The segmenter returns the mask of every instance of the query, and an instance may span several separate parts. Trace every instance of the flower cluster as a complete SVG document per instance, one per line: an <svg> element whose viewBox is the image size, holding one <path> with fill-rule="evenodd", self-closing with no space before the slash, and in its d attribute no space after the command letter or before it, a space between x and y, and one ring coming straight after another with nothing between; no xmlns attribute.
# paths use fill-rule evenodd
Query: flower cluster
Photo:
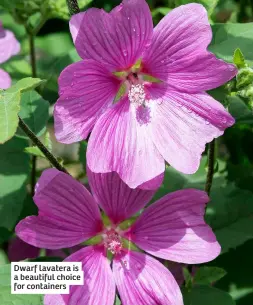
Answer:
<svg viewBox="0 0 253 305"><path fill-rule="evenodd" d="M154 191L129 188L119 177L117 173L95 174L88 169L88 177L93 197L85 187L68 175L55 169L45 170L38 182L34 200L39 210L38 216L30 216L21 221L16 228L17 235L24 241L36 247L51 249L61 249L75 246L88 240L93 240L93 245L84 247L64 260L69 262L81 261L85 277L85 286L72 286L69 295L60 296L52 295L45 296L44 305L82 304L97 305L103 300L103 305L110 305L114 303L116 287L119 293L122 303L127 305L140 304L146 305L160 304L165 305L169 304L178 305L183 305L181 293L178 284L168 269L160 262L152 257L188 264L204 263L213 259L220 254L220 247L211 229L205 222L203 217L208 197L205 192L193 189L187 189L168 194L145 209L132 225L131 219L126 227L126 221L144 208L154 195ZM99 206L110 219L110 223L104 225ZM112 270L107 255L108 251L113 255Z"/></svg>
<svg viewBox="0 0 253 305"><path fill-rule="evenodd" d="M93 8L73 16L70 22L70 29L75 46L82 60L67 67L59 77L59 98L54 109L55 131L57 139L64 143L78 142L90 136L87 153L87 170L91 193L82 185L70 176L55 169L44 171L37 184L34 200L39 210L38 216L28 216L17 225L16 232L19 238L34 247L55 250L77 246L81 248L70 255L65 261L82 261L85 281L84 286L72 286L68 295L45 295L44 305L114 305L116 290L123 305L182 305L183 301L179 286L170 271L161 261L166 260L187 264L195 264L207 262L217 257L220 252L220 246L210 227L204 221L205 206L209 199L205 192L193 189L184 189L167 195L146 207L163 180L165 161L179 171L189 174L196 172L206 143L223 134L224 130L234 124L234 119L221 104L205 92L219 86L233 78L237 71L234 66L216 58L207 48L213 38L206 11L202 5L196 4L183 5L173 10L153 29L151 13L145 0L123 0L121 4L109 13ZM7 54L15 54L13 50Z"/></svg>

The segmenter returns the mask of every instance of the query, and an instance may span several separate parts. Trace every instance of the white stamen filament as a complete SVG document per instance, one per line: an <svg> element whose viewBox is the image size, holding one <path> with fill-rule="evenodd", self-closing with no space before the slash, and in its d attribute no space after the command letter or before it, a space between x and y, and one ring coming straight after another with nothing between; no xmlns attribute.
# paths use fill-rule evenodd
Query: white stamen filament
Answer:
<svg viewBox="0 0 253 305"><path fill-rule="evenodd" d="M137 85L131 85L131 86L128 93L128 97L130 102L139 105L143 105L145 103L145 99L146 97L144 89L144 85L140 84L135 84Z"/></svg>

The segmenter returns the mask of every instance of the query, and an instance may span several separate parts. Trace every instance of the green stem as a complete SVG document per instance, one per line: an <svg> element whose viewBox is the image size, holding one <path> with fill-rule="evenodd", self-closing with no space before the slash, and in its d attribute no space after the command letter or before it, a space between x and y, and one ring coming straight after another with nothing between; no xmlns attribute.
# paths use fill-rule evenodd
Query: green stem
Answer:
<svg viewBox="0 0 253 305"><path fill-rule="evenodd" d="M80 11L77 0L66 0L67 2L68 7L69 11L69 12L71 16L80 12Z"/></svg>
<svg viewBox="0 0 253 305"><path fill-rule="evenodd" d="M30 53L30 59L32 70L32 77L35 78L37 74L36 67L36 61L35 48L35 44L34 35L29 33L29 37Z"/></svg>
<svg viewBox="0 0 253 305"><path fill-rule="evenodd" d="M215 157L215 138L209 145L208 162L208 169L207 174L205 187L205 191L206 191L208 195L210 195L210 191L212 186L213 177L214 173Z"/></svg>
<svg viewBox="0 0 253 305"><path fill-rule="evenodd" d="M46 147L37 137L25 123L19 116L19 126L32 141L42 152L52 165L59 170L68 174L69 174L65 168L60 164L56 158Z"/></svg>
<svg viewBox="0 0 253 305"><path fill-rule="evenodd" d="M30 53L30 59L32 70L32 77L35 78L37 74L36 69L36 62L35 45L34 36L32 33L28 33L29 37ZM32 161L31 180L31 191L33 197L34 193L36 182L36 172L37 158L36 156L32 156Z"/></svg>

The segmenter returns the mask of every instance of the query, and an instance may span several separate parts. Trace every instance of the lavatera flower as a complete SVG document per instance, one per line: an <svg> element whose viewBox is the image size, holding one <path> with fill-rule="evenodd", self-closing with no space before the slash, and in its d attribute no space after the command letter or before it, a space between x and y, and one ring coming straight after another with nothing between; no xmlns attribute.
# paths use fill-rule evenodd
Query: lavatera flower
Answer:
<svg viewBox="0 0 253 305"><path fill-rule="evenodd" d="M88 170L88 177L93 196L88 192L86 188L70 176L55 169L50 169L43 172L39 180L34 199L39 211L38 216L30 216L21 221L16 228L16 232L19 238L36 247L51 249L69 248L88 240L90 245L85 247L66 258L67 262L82 262L84 277L84 285L72 286L68 295L46 295L44 301L44 305L114 305L116 287L123 305L183 305L182 297L178 284L168 269L158 260L152 257L188 264L204 263L213 259L219 255L220 247L211 229L205 222L203 217L208 197L205 192L193 189L187 189L168 194L139 213L154 195L154 191L129 188L119 177L117 173L96 174ZM99 207L107 216L102 218ZM132 216L139 215L134 222ZM113 257L111 264L108 253Z"/></svg>
<svg viewBox="0 0 253 305"><path fill-rule="evenodd" d="M151 14L147 3L143 0L123 0L123 2L109 13L102 10L93 8L73 16L70 22L70 30L78 53L83 60L68 66L59 76L59 98L54 108L55 131L58 141L65 143L73 143L84 139L91 133L88 145L87 156L88 165L92 171L99 173L115 171L130 187L134 188L154 178L165 171L165 160L178 171L188 174L194 173L199 167L200 159L206 143L223 134L224 130L233 124L234 120L221 104L204 91L220 86L235 76L237 70L234 66L216 58L207 48L212 38L212 33L205 8L198 4L183 5L173 10L153 29ZM150 183L148 187L156 189L159 185Z"/></svg>
<svg viewBox="0 0 253 305"><path fill-rule="evenodd" d="M4 63L5 62L11 57L19 53L20 49L20 45L19 43L12 32L8 30L5 30L2 25L2 23L0 20L0 64ZM10 87L11 83L11 79L8 73L0 68L0 89L6 89Z"/></svg>

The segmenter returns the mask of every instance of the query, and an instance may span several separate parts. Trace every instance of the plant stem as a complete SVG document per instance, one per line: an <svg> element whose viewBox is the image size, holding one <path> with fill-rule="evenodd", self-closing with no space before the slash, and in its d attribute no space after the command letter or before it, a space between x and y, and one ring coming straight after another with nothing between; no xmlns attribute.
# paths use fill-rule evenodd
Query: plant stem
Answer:
<svg viewBox="0 0 253 305"><path fill-rule="evenodd" d="M60 164L56 158L46 147L37 137L32 131L19 116L19 126L26 134L32 141L42 152L45 156L50 162L53 166L59 170L68 174L69 174L65 168Z"/></svg>
<svg viewBox="0 0 253 305"><path fill-rule="evenodd" d="M80 11L77 0L66 0L67 2L68 7L69 11L69 12L71 16L80 12Z"/></svg>
<svg viewBox="0 0 253 305"><path fill-rule="evenodd" d="M32 77L34 77L35 78L37 74L36 69L36 61L35 48L34 35L29 33L29 37L30 53L30 59L32 70Z"/></svg>
<svg viewBox="0 0 253 305"><path fill-rule="evenodd" d="M208 195L210 195L210 191L212 186L213 177L214 173L215 157L215 138L209 145L208 162L208 169L207 174L205 187L205 191L206 191Z"/></svg>
<svg viewBox="0 0 253 305"><path fill-rule="evenodd" d="M31 33L29 33L29 37L30 53L30 59L32 70L32 77L35 78L37 74L36 71L36 59L35 48L34 35ZM31 191L33 197L34 193L36 182L36 170L37 158L36 156L32 156L32 162L31 181Z"/></svg>

